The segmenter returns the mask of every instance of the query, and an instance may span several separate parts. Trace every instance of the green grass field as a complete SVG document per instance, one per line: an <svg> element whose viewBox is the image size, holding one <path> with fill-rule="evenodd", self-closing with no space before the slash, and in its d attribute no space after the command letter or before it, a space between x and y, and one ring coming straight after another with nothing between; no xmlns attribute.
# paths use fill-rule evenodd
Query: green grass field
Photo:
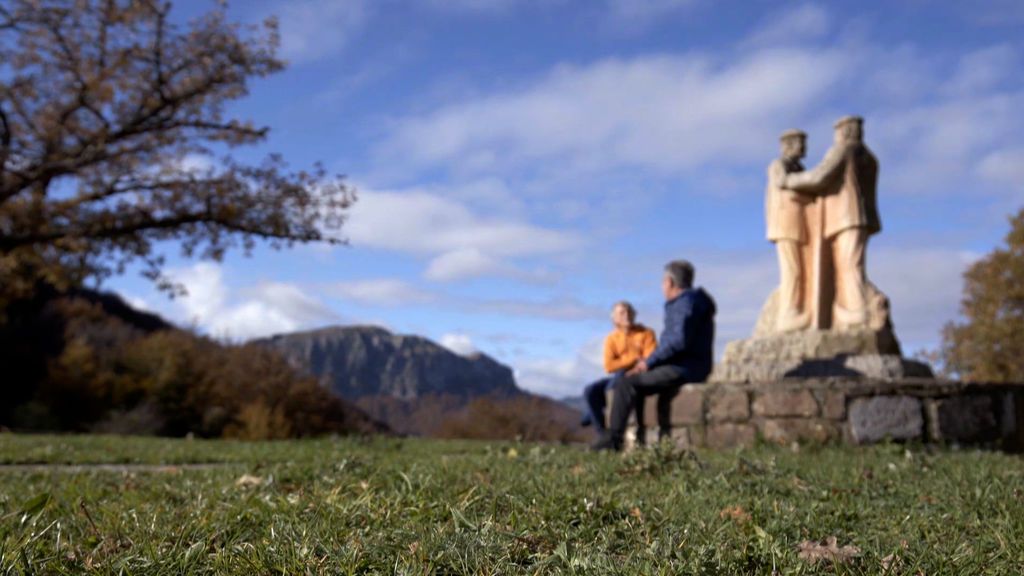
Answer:
<svg viewBox="0 0 1024 576"><path fill-rule="evenodd" d="M253 574L399 573L404 574L635 574L1021 574L1024 570L1024 460L1017 456L970 451L936 451L892 445L862 449L761 447L747 451L681 453L661 448L624 456L588 453L577 447L390 439L352 439L254 443L102 437L0 435L0 446L0 573ZM830 538L860 550L848 563L811 563L798 557L798 544Z"/></svg>

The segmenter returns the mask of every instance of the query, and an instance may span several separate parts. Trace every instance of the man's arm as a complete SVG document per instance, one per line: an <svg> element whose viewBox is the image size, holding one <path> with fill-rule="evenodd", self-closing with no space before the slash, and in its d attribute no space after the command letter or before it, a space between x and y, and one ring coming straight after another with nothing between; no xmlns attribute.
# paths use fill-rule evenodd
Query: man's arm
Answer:
<svg viewBox="0 0 1024 576"><path fill-rule="evenodd" d="M820 163L812 170L801 172L795 172L787 174L783 177L782 186L783 188L799 192L810 193L819 192L838 172L842 166L847 146L841 147L832 147Z"/></svg>
<svg viewBox="0 0 1024 576"><path fill-rule="evenodd" d="M687 299L670 308L665 319L665 330L661 340L657 347L644 361L648 369L653 368L665 362L670 358L686 349L687 341L685 331L687 322L692 313L692 303Z"/></svg>

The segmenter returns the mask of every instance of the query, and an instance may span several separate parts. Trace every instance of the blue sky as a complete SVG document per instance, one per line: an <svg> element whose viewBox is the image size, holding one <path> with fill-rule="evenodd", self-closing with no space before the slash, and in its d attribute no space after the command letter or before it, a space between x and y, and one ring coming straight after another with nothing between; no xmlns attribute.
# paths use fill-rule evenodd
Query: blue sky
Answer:
<svg viewBox="0 0 1024 576"><path fill-rule="evenodd" d="M869 277L891 298L896 329L906 352L936 346L942 325L956 315L963 269L1002 240L1009 215L1024 204L1024 4L1015 0L980 2L798 2L676 0L290 0L236 3L229 11L239 21L279 15L287 71L253 85L251 96L232 105L231 112L272 128L267 145L239 153L246 158L279 151L298 169L318 161L346 176L361 192L345 229L348 247L307 246L281 252L259 249L249 258L234 253L220 263L178 260L172 254L168 266L191 294L172 303L133 273L110 280L106 286L181 323L233 340L326 325L369 323L433 338L460 352L478 349L512 365L523 388L557 396L571 394L600 374L600 350L612 302L625 298L638 305L641 321L660 328L660 275L663 262L684 256L696 263L698 279L720 302L718 353L726 341L749 336L764 299L777 283L775 252L764 238L763 203L765 168L777 154L777 134L794 126L809 132L808 166L820 160L831 139L831 123L847 113L864 115L867 142L881 162L879 197L884 229L869 245ZM204 11L208 1L175 2L180 18Z"/></svg>

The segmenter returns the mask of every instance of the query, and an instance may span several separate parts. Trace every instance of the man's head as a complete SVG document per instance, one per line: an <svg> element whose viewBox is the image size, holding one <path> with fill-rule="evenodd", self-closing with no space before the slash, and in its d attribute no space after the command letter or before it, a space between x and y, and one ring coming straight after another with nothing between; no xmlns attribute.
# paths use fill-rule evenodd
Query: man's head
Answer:
<svg viewBox="0 0 1024 576"><path fill-rule="evenodd" d="M612 309L611 316L612 321L615 327L622 330L630 329L635 323L636 315L636 311L632 304L627 301L620 301L615 304Z"/></svg>
<svg viewBox="0 0 1024 576"><path fill-rule="evenodd" d="M863 135L863 118L859 116L845 116L836 121L834 125L834 138L836 144L858 143L862 141Z"/></svg>
<svg viewBox="0 0 1024 576"><path fill-rule="evenodd" d="M693 265L689 262L685 260L675 260L666 264L662 282L662 289L666 300L670 300L678 296L693 286L695 271Z"/></svg>
<svg viewBox="0 0 1024 576"><path fill-rule="evenodd" d="M800 130L795 129L791 129L782 133L780 140L781 154L784 159L789 160L798 160L802 158L806 155L806 133Z"/></svg>

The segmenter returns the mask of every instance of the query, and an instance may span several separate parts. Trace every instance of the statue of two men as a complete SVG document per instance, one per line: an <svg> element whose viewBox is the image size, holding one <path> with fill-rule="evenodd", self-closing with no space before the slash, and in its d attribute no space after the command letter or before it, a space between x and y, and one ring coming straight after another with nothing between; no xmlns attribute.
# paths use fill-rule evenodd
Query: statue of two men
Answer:
<svg viewBox="0 0 1024 576"><path fill-rule="evenodd" d="M809 329L857 329L867 327L869 321L868 298L869 285L866 275L866 248L869 237L881 230L876 198L878 161L863 142L863 118L848 115L836 122L834 142L819 165L805 172L800 161L806 153L806 134L798 130L785 131L781 137L781 156L769 165L766 198L767 236L777 247L781 279L776 302L775 333Z"/></svg>

